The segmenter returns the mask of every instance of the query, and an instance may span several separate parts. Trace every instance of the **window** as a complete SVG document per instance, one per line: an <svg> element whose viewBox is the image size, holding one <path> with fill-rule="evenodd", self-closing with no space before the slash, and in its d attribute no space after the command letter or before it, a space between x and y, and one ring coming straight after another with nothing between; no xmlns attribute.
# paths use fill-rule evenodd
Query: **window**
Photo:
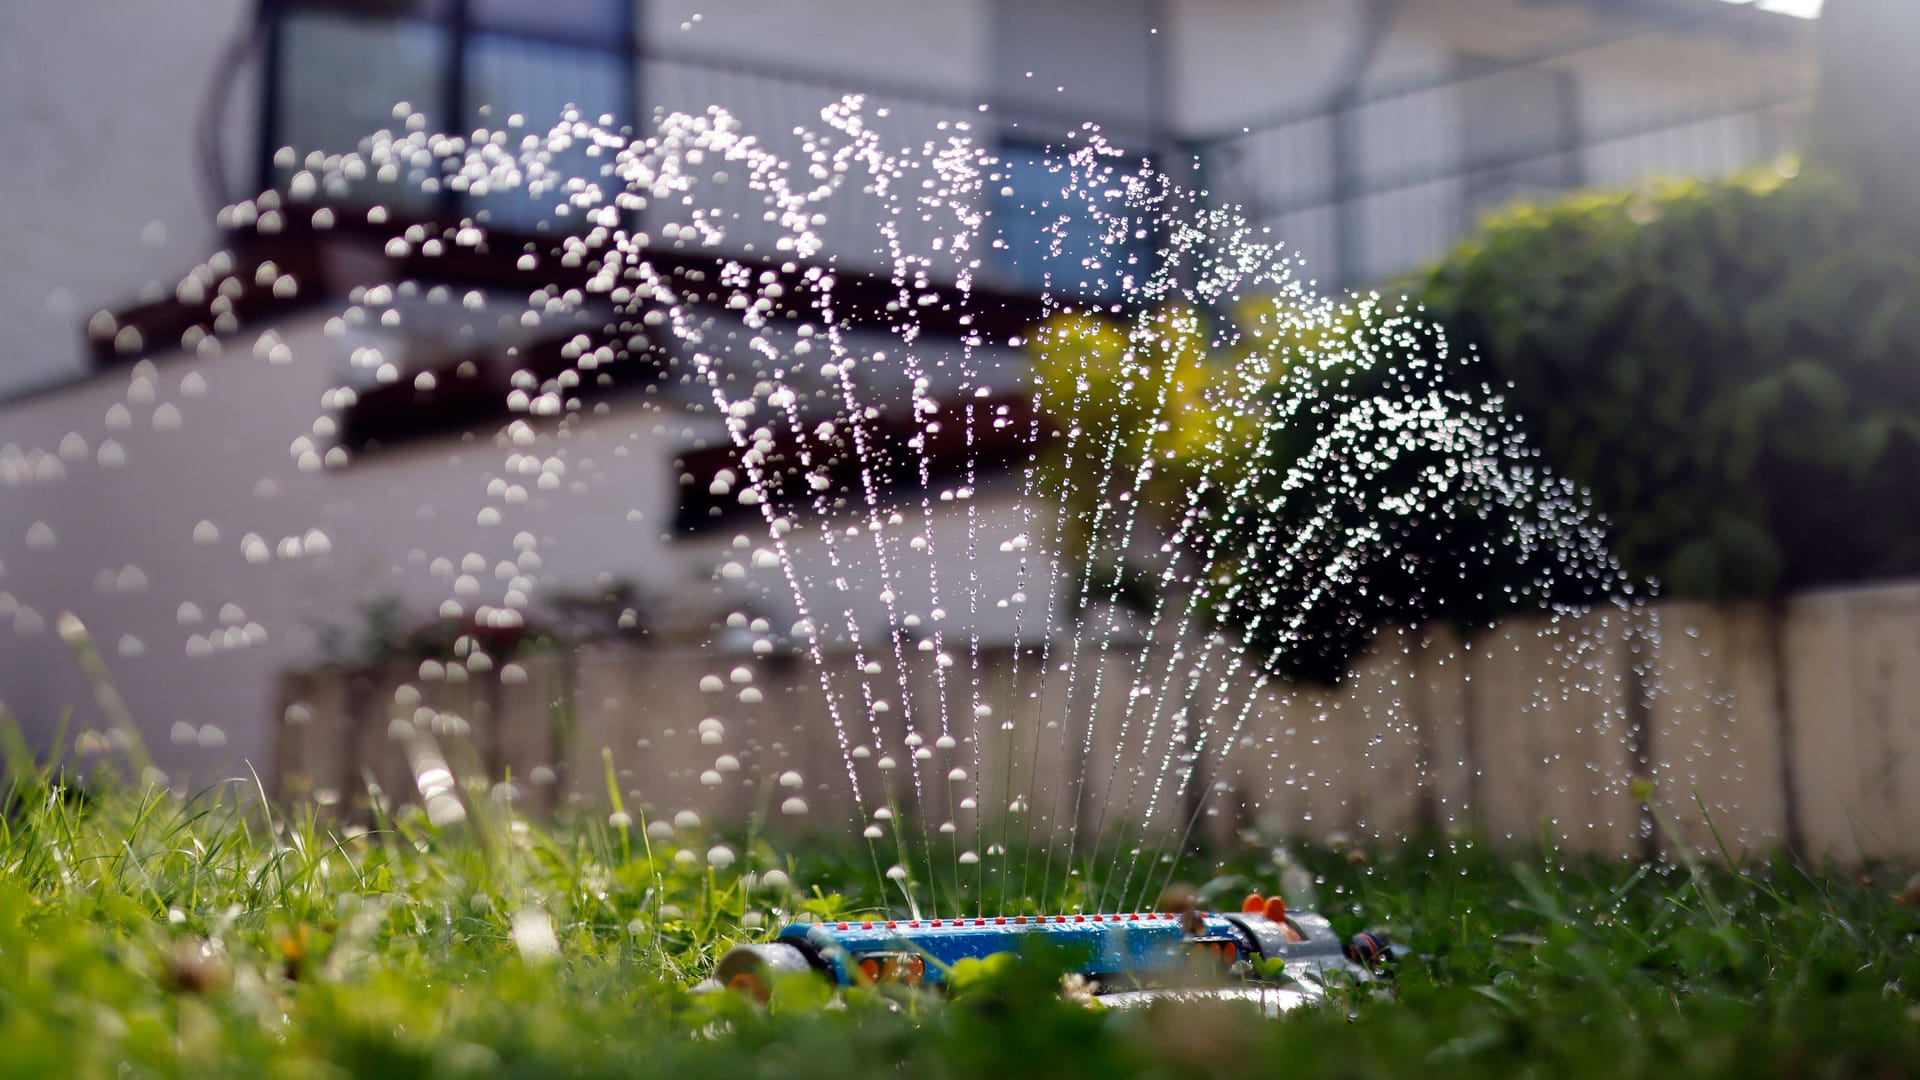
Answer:
<svg viewBox="0 0 1920 1080"><path fill-rule="evenodd" d="M1126 159L1102 157L1096 165L1075 164L1066 151L1012 142L1001 147L1000 184L993 211L997 235L991 263L993 284L1006 289L1106 301L1119 300L1145 280L1153 265L1152 222L1141 203Z"/></svg>
<svg viewBox="0 0 1920 1080"><path fill-rule="evenodd" d="M397 127L392 112L402 101L423 114L431 127L450 126L443 75L450 58L449 40L438 25L317 9L288 11L277 30L281 37L277 72L278 106L268 151L291 145L296 151L294 163L283 167L273 179L282 187L311 153L334 154L354 150L360 140L380 129ZM356 182L352 197L355 202L378 203L420 212L431 207L432 198L414 178L381 179L368 177Z"/></svg>
<svg viewBox="0 0 1920 1080"><path fill-rule="evenodd" d="M282 0L276 7L270 76L274 102L266 150L293 147L292 161L282 155L270 178L283 185L320 155L350 151L378 129L402 129L394 109L400 102L422 116L427 130L468 133L477 128L504 129L519 115L518 137L543 137L570 105L592 123L607 115L622 123L635 111L631 0ZM331 200L383 204L418 213L442 210L462 215L484 211L495 224L521 230L570 224L554 208L566 199L563 191L530 192L526 189L470 196L440 188L436 177L418 169L412 175L362 178L349 189L325 192ZM558 154L552 164L563 174L594 180L604 159L594 159L579 145Z"/></svg>
<svg viewBox="0 0 1920 1080"><path fill-rule="evenodd" d="M603 116L623 117L631 112L620 103L629 96L625 58L607 53L490 33L473 36L466 70L465 97L472 104L467 127L503 128L514 113L524 117L523 134L544 138L568 106L577 107L585 121L596 124ZM565 191L522 188L470 199L476 209L487 209L491 223L498 227L529 229L563 216L556 208L566 201ZM549 158L547 166L562 178L602 182L598 172L611 158L589 156L585 144L577 143ZM479 115L490 106L490 116Z"/></svg>

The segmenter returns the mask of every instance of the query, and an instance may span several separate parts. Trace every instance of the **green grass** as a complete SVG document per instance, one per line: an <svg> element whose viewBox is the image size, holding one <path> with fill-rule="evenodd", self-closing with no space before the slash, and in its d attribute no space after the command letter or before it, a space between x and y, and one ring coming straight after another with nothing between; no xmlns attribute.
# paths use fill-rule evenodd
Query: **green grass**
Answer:
<svg viewBox="0 0 1920 1080"><path fill-rule="evenodd" d="M705 853L724 838L688 830L650 841L639 819L623 831L601 817L533 826L476 800L466 820L437 827L415 813L349 834L308 813L269 813L242 784L184 797L156 792L79 796L44 773L12 776L0 855L0 1074L104 1076L581 1075L629 1076L1476 1075L1911 1075L1920 1071L1920 917L1892 900L1903 877L1808 873L1792 866L1658 865L1496 855L1471 842L1436 842L1362 862L1351 853L1258 846L1192 865L1224 869L1202 887L1229 896L1254 883L1317 881L1319 905L1343 931L1383 925L1414 950L1388 998L1361 997L1270 1023L1228 1008L1115 1014L1060 1000L1053 977L1035 965L1013 966L951 1001L855 990L837 1004L813 984L782 984L771 1008L689 991L730 943L757 938L797 909L826 914L872 908L882 901L868 853L822 842L778 854L763 841L732 837L733 865L715 871ZM790 874L790 888L769 888L765 872Z"/></svg>

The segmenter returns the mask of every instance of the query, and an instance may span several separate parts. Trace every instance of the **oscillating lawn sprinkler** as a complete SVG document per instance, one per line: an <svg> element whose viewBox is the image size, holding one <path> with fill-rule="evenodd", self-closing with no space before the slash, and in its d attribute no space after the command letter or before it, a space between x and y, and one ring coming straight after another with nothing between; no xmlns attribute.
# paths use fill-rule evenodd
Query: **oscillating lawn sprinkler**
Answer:
<svg viewBox="0 0 1920 1080"><path fill-rule="evenodd" d="M1283 898L1249 895L1237 913L1182 912L820 922L785 926L770 943L737 947L721 958L714 980L726 989L768 1001L774 980L782 975L812 973L840 986L887 984L941 988L957 962L1040 947L1071 961L1065 973L1085 980L1099 1000L1110 1007L1137 1007L1155 999L1195 997L1253 1001L1273 1014L1322 997L1330 976L1364 983L1372 980L1379 964L1391 959L1391 947L1382 934L1362 932L1343 945L1325 919L1317 914L1287 911ZM1195 972L1211 976L1209 985L1196 985Z"/></svg>

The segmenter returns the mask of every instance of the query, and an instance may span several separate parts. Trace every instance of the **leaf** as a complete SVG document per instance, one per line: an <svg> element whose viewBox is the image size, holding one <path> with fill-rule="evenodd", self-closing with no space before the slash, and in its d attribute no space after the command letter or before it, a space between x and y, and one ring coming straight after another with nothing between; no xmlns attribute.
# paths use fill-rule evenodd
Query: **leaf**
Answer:
<svg viewBox="0 0 1920 1080"><path fill-rule="evenodd" d="M1497 1005L1510 1016L1518 1016L1523 1015L1523 1011L1519 1004L1510 997L1491 986L1481 985L1469 988L1475 993L1491 1001Z"/></svg>
<svg viewBox="0 0 1920 1080"><path fill-rule="evenodd" d="M1740 418L1737 423L1764 426L1773 416L1784 398L1786 383L1783 376L1773 375L1753 380L1731 393L1726 402L1728 411Z"/></svg>
<svg viewBox="0 0 1920 1080"><path fill-rule="evenodd" d="M1800 358L1789 364L1781 373L1781 378L1820 408L1831 414L1842 414L1847 410L1852 394L1846 381L1832 371L1830 367L1812 359Z"/></svg>
<svg viewBox="0 0 1920 1080"><path fill-rule="evenodd" d="M1722 589L1721 558L1717 546L1709 539L1697 539L1686 544L1667 560L1659 575L1660 581L1671 591L1681 595L1715 597L1720 596Z"/></svg>
<svg viewBox="0 0 1920 1080"><path fill-rule="evenodd" d="M1905 361L1910 351L1901 347L1900 334L1906 327L1912 301L1910 297L1890 296L1883 300L1861 323L1860 335L1862 355L1877 360Z"/></svg>
<svg viewBox="0 0 1920 1080"><path fill-rule="evenodd" d="M1850 477L1856 484L1864 480L1886 457L1898 419L1885 413L1876 413L1853 427L1848 463Z"/></svg>

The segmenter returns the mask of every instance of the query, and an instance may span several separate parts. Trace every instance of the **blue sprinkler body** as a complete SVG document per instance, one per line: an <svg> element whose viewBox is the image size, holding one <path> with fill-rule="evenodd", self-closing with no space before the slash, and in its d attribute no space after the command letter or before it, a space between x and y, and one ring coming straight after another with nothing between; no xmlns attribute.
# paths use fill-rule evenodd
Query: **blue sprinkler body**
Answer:
<svg viewBox="0 0 1920 1080"><path fill-rule="evenodd" d="M1242 913L1149 913L821 922L786 926L769 944L738 947L723 958L715 974L719 985L766 1000L776 973L812 971L841 986L889 982L939 988L959 961L1046 947L1068 963L1068 972L1088 979L1097 993L1122 993L1192 982L1192 972L1213 970L1218 981L1253 981L1254 961L1282 961L1258 965L1272 982L1294 980L1317 988L1329 971L1342 971L1364 980L1377 953L1355 944L1344 947L1324 919L1311 913L1287 913L1279 903L1264 904L1253 896Z"/></svg>

